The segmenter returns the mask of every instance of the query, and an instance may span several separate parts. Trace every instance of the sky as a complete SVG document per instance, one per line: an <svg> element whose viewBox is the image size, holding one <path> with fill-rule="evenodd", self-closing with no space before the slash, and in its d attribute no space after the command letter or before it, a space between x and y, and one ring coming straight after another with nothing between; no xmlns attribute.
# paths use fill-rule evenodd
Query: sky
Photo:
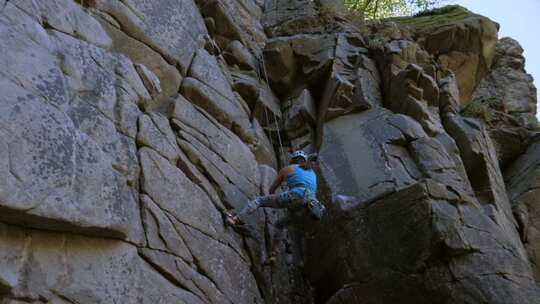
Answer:
<svg viewBox="0 0 540 304"><path fill-rule="evenodd" d="M524 55L526 59L526 71L533 76L535 80L535 87L540 88L540 37L537 29L540 28L540 0L515 0L511 1L507 0L447 0L442 2L444 4L458 4L463 6L475 13L486 16L500 24L499 38L508 36L513 38L520 42L524 50ZM537 116L540 120L540 105Z"/></svg>

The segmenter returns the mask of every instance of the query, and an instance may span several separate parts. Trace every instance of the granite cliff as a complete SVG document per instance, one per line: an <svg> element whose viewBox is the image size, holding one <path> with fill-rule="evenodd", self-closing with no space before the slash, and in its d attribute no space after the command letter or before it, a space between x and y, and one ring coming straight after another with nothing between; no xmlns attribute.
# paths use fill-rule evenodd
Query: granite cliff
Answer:
<svg viewBox="0 0 540 304"><path fill-rule="evenodd" d="M351 16L331 0L0 0L0 168L0 304L37 303L187 303L191 304L312 303L480 303L501 304L540 303L540 136L536 113L536 89L524 68L523 48L512 38L498 38L499 24L455 5L407 17L367 22ZM319 196L330 210L321 223L301 217L289 228L276 265L264 266L277 219L288 215L282 210L259 210L249 223L247 231L224 226L224 212L236 210L268 188L279 167L287 161L287 152L296 149L318 154Z"/></svg>

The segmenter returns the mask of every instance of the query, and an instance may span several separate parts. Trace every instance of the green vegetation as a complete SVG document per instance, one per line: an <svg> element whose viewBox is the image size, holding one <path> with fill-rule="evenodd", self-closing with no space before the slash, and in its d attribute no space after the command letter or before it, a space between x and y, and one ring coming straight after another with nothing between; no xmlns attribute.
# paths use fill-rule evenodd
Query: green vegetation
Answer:
<svg viewBox="0 0 540 304"><path fill-rule="evenodd" d="M412 15L414 12L419 11L427 10L434 7L441 0L344 0L345 5L349 10L362 12L366 19L377 19L400 16Z"/></svg>
<svg viewBox="0 0 540 304"><path fill-rule="evenodd" d="M409 26L426 28L431 26L444 24L453 22L465 19L473 13L464 8L460 6L456 5L452 5L441 8L425 11L420 12L411 17L395 18L394 17L394 21L398 22L405 25L409 25Z"/></svg>
<svg viewBox="0 0 540 304"><path fill-rule="evenodd" d="M488 125L492 123L496 118L496 111L504 111L504 106L503 101L496 97L487 97L483 98L476 99L472 101L468 104L461 110L461 114L465 116L477 118L482 120Z"/></svg>
<svg viewBox="0 0 540 304"><path fill-rule="evenodd" d="M382 49L384 46L389 40L390 39L381 36L377 36L368 40L368 47L371 49Z"/></svg>
<svg viewBox="0 0 540 304"><path fill-rule="evenodd" d="M536 117L535 116L531 116L527 119L529 119L529 125L531 126L532 130L539 131L540 131L540 123Z"/></svg>

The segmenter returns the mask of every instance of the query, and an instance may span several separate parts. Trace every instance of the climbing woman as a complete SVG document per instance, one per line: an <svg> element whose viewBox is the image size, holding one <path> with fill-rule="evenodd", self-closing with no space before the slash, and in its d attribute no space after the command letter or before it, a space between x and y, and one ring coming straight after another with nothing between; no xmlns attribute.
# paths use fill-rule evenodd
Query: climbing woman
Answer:
<svg viewBox="0 0 540 304"><path fill-rule="evenodd" d="M316 175L312 167L312 162L308 160L308 156L304 151L298 150L293 153L291 157L291 165L285 167L281 169L269 190L269 195L258 197L248 202L246 206L236 215L227 214L226 222L230 225L239 225L245 216L253 213L260 207L296 209L304 209L308 211L314 219L320 219L326 208L316 199L317 183ZM285 180L288 186L288 191L276 194L274 193L277 189ZM275 251L276 247L274 242L270 263L275 259ZM280 222L276 226L281 231L285 222Z"/></svg>

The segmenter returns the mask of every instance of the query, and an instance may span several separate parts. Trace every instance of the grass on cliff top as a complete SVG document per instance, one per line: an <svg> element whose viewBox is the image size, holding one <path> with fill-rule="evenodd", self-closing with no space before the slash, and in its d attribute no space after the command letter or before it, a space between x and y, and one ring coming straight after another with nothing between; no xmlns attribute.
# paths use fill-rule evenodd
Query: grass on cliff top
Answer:
<svg viewBox="0 0 540 304"><path fill-rule="evenodd" d="M463 20L470 16L474 14L465 8L461 6L457 5L452 5L426 11L420 12L411 17L403 17L391 18L391 20L401 24L416 27L428 28L434 26L438 26L451 23L457 21Z"/></svg>

